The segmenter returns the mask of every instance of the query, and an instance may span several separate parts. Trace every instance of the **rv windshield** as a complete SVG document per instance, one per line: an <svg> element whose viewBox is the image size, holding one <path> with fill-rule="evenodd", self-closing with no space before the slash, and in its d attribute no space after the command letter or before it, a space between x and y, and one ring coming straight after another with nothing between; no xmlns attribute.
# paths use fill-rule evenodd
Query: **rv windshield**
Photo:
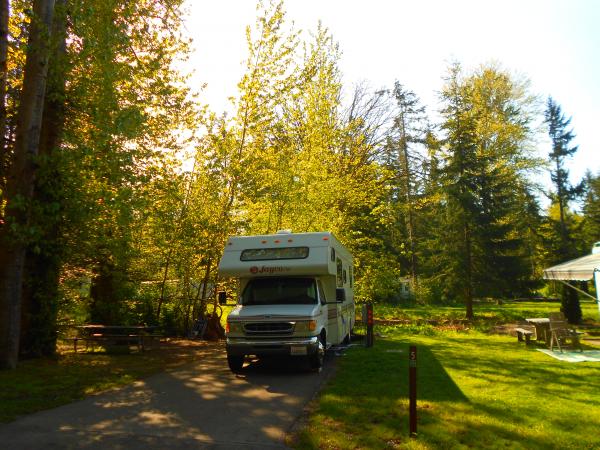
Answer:
<svg viewBox="0 0 600 450"><path fill-rule="evenodd" d="M241 300L242 305L262 305L285 304L317 304L317 291L314 279L310 278L276 277L278 278L259 278L250 280L243 292Z"/></svg>

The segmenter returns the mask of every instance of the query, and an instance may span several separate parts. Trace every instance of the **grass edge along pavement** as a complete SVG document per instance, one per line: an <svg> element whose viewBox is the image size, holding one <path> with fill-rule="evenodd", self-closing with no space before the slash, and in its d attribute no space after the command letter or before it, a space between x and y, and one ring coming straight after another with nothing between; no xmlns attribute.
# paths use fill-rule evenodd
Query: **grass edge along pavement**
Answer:
<svg viewBox="0 0 600 450"><path fill-rule="evenodd" d="M518 342L514 336L494 335L475 330L441 330L431 326L389 326L378 329L386 337L377 339L373 348L352 347L339 359L335 377L328 384L311 406L311 414L303 427L287 440L294 447L300 449L332 448L337 449L417 448L422 449L453 448L508 448L537 449L560 448L600 448L600 363L569 363L556 360ZM418 438L408 438L408 347L411 343L418 346Z"/></svg>
<svg viewBox="0 0 600 450"><path fill-rule="evenodd" d="M26 360L19 363L17 369L0 371L0 424L11 422L20 416L63 405L107 390L124 386L162 371L167 371L197 360L200 354L210 347L214 347L209 351L220 351L222 345L205 341L177 340L170 340L162 343L160 348L140 353L124 354L113 354L102 351L73 353L72 345L59 345L59 351L55 358L42 358Z"/></svg>
<svg viewBox="0 0 600 450"><path fill-rule="evenodd" d="M406 392L399 390L406 387L407 344L412 343L419 345L419 392L425 386L422 381L428 358L435 358L444 371L454 380L466 378L465 386L456 382L466 397L470 398L470 374L459 368L448 355L457 354L457 360L477 354L490 343L497 343L497 357L508 356L507 365L517 357L516 367L523 373L517 373L502 383L525 385L525 389L517 389L515 396L551 395L560 398L570 396L585 399L572 405L556 404L562 408L574 408L568 415L581 415L584 421L589 421L589 412L598 415L598 364L550 362L551 358L517 343L514 337L490 336L474 331L453 333L454 325L465 313L461 307L423 307L407 308L389 305L376 305L376 318L381 317L385 323L393 323L396 318L404 324L377 328L378 332L389 336L385 339L377 339L375 348L366 353L364 349L354 348L338 360L341 370L337 378L333 379L324 394L312 403L313 414L307 425L314 428L314 414L320 414L325 424L341 423L339 430L347 430L348 439L332 438L338 448L377 447L388 438L384 446L415 446L419 448L436 447L431 442L448 442L460 446L458 436L469 432L451 432L438 438L426 419L446 403L458 414L457 406L442 397L420 404L419 440L406 441L407 429L402 423L407 407ZM153 374L194 361L210 343L184 340L168 343L160 349L137 354L112 355L101 352L73 354L72 347L64 345L56 358L23 360L15 371L0 371L0 423L12 421L19 416L65 404L108 389L125 385ZM499 305L478 305L477 316L483 318L481 329L489 329L490 325L524 317L539 316L559 308L559 304L530 302ZM387 431L365 445L360 433L365 432L363 422L371 418L385 422L381 414L391 414L392 419ZM352 414L341 420L335 410L329 418L319 410L330 395L340 396ZM543 386L544 376L533 376L541 370L550 379L556 376L567 380L562 389L553 389L546 392L532 392L528 384ZM534 420L532 424L558 421L560 426L562 416L557 408L553 417L551 411L546 411L542 421ZM527 406L514 409L529 423L528 415L536 417L536 407ZM586 321L598 316L596 305L582 304ZM486 373L490 371L489 358L481 355L476 369ZM586 368L594 373L585 381L572 386ZM314 448L312 439L296 439L300 448ZM332 387L348 385L352 395L331 391ZM570 390L595 382L595 390L586 388L571 394ZM566 368L573 376L562 377L555 369ZM358 427L344 425L347 420L361 422ZM382 402L370 402L374 391ZM445 326L431 326L431 321L438 321ZM336 425L325 426L328 435ZM357 411L367 416L353 419ZM452 342L453 348L438 354ZM580 438L572 433L573 444ZM441 430L447 425L438 421ZM429 356L423 345L430 348ZM301 430L294 436L302 436ZM465 342L456 342L461 337ZM595 421L589 425L597 426Z"/></svg>

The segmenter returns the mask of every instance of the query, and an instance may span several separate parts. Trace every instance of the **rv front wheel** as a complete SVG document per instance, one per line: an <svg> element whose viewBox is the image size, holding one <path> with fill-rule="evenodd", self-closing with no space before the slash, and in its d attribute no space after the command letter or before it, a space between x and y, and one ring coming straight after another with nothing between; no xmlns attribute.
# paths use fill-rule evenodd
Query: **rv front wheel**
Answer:
<svg viewBox="0 0 600 450"><path fill-rule="evenodd" d="M230 369L233 373L237 373L241 372L243 366L244 360L244 356L239 356L227 355L227 359L228 365Z"/></svg>
<svg viewBox="0 0 600 450"><path fill-rule="evenodd" d="M318 371L322 369L324 363L325 349L325 338L322 334L319 338L317 350L313 355L309 356L309 361L311 369Z"/></svg>

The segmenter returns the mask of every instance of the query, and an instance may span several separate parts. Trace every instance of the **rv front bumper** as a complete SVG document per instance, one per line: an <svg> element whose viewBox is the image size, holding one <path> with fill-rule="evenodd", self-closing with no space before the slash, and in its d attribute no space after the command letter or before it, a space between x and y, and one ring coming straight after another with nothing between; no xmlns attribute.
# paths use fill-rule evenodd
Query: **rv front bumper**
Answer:
<svg viewBox="0 0 600 450"><path fill-rule="evenodd" d="M299 356L305 355L306 356L315 354L318 350L319 346L319 341L317 336L307 338L274 340L276 339L262 340L250 340L246 338L227 338L226 344L227 354L231 356L244 356L248 355L265 356L282 356L286 355Z"/></svg>

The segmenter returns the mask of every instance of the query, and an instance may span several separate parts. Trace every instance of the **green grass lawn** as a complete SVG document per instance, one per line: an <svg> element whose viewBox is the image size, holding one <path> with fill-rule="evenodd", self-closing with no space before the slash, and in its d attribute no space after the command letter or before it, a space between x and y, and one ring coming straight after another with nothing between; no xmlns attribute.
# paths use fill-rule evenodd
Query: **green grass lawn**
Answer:
<svg viewBox="0 0 600 450"><path fill-rule="evenodd" d="M560 303L556 302L526 301L511 301L500 304L491 303L475 303L474 308L475 320L474 324L486 327L497 324L518 322L531 317L547 317L549 312L555 312L560 310ZM438 306L434 305L406 307L389 304L376 304L374 308L375 318L385 320L409 320L414 322L463 320L465 316L465 307L461 305L457 306ZM584 323L592 321L599 322L599 311L596 303L590 302L581 302Z"/></svg>
<svg viewBox="0 0 600 450"><path fill-rule="evenodd" d="M316 401L306 427L294 436L293 446L302 449L323 448L340 449L427 448L512 448L534 449L563 448L600 448L600 363L569 363L556 360L521 343L513 336L492 334L473 328L454 332L445 326L411 325L386 325L375 330L385 336L377 339L373 348L353 347L338 359L337 373ZM525 317L543 316L550 310L558 310L559 304L515 303L516 304L478 306L476 313L495 323L497 318L507 321L517 321ZM412 343L418 350L418 438L408 438L408 347ZM448 308L435 315L429 307L406 310L376 305L376 317L392 319L404 316L411 319L460 318L465 314L461 309ZM584 316L597 317L597 309L586 309Z"/></svg>
<svg viewBox="0 0 600 450"><path fill-rule="evenodd" d="M463 322L464 307L424 307L402 308L390 305L375 305L375 317L383 324L376 327L377 336L374 348L353 347L338 359L338 371L315 402L306 426L294 436L293 446L301 449L456 448L600 448L600 363L568 363L559 361L517 342L516 337L489 333L499 323L517 323L527 317L544 316L559 309L559 303L513 302L500 305L484 303L475 306L476 322L469 324ZM135 380L195 360L205 343L181 340L141 354L73 353L63 346L57 358L22 361L15 371L0 371L0 423L10 421L21 415L67 403L106 389L130 383ZM408 344L418 345L418 364L419 426L417 439L408 439ZM584 318L588 325L600 330L596 305L583 303Z"/></svg>

